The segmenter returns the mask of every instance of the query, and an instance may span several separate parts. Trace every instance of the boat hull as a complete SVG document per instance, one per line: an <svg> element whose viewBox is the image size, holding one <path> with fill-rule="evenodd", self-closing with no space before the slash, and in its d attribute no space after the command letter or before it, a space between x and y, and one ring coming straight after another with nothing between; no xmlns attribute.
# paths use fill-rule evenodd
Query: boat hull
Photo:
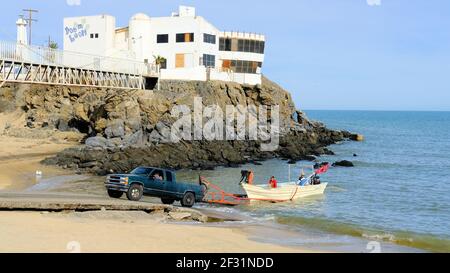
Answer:
<svg viewBox="0 0 450 273"><path fill-rule="evenodd" d="M284 184L280 184L277 188L273 189L266 186L258 186L246 184L242 184L242 186L246 192L250 200L272 201L277 202L282 202L300 199L305 197L324 194L326 188L328 184L324 183L319 185L301 186L296 185L292 183L288 183Z"/></svg>

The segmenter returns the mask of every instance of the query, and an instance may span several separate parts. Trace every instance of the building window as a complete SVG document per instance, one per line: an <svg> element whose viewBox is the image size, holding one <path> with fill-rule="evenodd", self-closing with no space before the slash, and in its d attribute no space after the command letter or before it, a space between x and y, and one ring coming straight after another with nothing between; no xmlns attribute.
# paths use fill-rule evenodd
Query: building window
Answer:
<svg viewBox="0 0 450 273"><path fill-rule="evenodd" d="M96 40L98 37L99 39L99 34L97 32L95 35Z"/></svg>
<svg viewBox="0 0 450 273"><path fill-rule="evenodd" d="M257 74L259 69L259 68L263 67L261 62L250 61L240 60L223 60L223 65L222 65L224 69L229 69L236 73L238 73Z"/></svg>
<svg viewBox="0 0 450 273"><path fill-rule="evenodd" d="M213 67L214 69L215 65L215 55L204 54L203 57L203 65L206 67Z"/></svg>
<svg viewBox="0 0 450 273"><path fill-rule="evenodd" d="M258 51L258 53L263 54L264 54L265 47L265 43L264 41L260 41L259 46L260 47Z"/></svg>
<svg viewBox="0 0 450 273"><path fill-rule="evenodd" d="M158 34L157 37L157 43L168 43L169 41L169 35L167 34Z"/></svg>
<svg viewBox="0 0 450 273"><path fill-rule="evenodd" d="M229 51L246 52L253 53L264 54L265 42L263 41L246 39L228 38L220 38L219 41L219 50L222 51Z"/></svg>
<svg viewBox="0 0 450 273"><path fill-rule="evenodd" d="M204 43L216 44L216 37L215 35L207 34L205 32L204 37Z"/></svg>
<svg viewBox="0 0 450 273"><path fill-rule="evenodd" d="M229 38L220 38L219 41L219 50L222 51L231 51L231 39Z"/></svg>
<svg viewBox="0 0 450 273"><path fill-rule="evenodd" d="M161 62L160 65L160 69L167 69L167 59L164 58Z"/></svg>
<svg viewBox="0 0 450 273"><path fill-rule="evenodd" d="M91 33L90 36L91 39L95 39L93 38L98 39L99 38L99 34L97 33L93 34L95 33Z"/></svg>
<svg viewBox="0 0 450 273"><path fill-rule="evenodd" d="M178 68L184 68L185 66L185 54L176 54L175 63L175 67Z"/></svg>
<svg viewBox="0 0 450 273"><path fill-rule="evenodd" d="M159 65L161 69L167 69L167 60L166 58L159 55L158 56L154 56L154 60L156 65Z"/></svg>
<svg viewBox="0 0 450 273"><path fill-rule="evenodd" d="M245 52L245 48L244 44L246 40L238 40L238 47L237 51L241 52Z"/></svg>
<svg viewBox="0 0 450 273"><path fill-rule="evenodd" d="M179 33L181 34L176 34L176 41L177 43L181 43L194 42L194 33Z"/></svg>

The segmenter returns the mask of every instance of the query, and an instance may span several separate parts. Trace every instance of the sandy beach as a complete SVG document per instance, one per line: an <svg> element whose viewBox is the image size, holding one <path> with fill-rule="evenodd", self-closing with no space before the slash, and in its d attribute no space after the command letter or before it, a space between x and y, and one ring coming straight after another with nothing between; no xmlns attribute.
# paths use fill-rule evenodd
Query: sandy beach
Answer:
<svg viewBox="0 0 450 273"><path fill-rule="evenodd" d="M77 252L136 252L140 253L165 252L199 252L203 253L224 252L304 252L305 250L297 248L292 248L252 241L242 229L225 227L212 227L199 224L184 224L172 222L168 222L160 216L136 212L123 212L105 211L78 213L60 213L9 211L1 211L0 216L0 252L17 252L21 253L52 252L60 253ZM0 191L9 191L20 192L37 184L35 173L37 169L49 176L60 176L67 175L67 171L57 168L40 164L41 160L77 143L55 143L48 139L27 139L4 136L0 136Z"/></svg>
<svg viewBox="0 0 450 273"><path fill-rule="evenodd" d="M113 253L122 252L145 253L186 253L243 252L247 253L260 252L304 252L299 249L255 242L248 239L247 235L237 229L213 227L204 227L200 225L189 225L164 223L156 216L150 216L144 213L105 212L60 214L44 214L37 212L0 212L0 252L37 252L66 253L74 251L79 251L84 253L101 252Z"/></svg>

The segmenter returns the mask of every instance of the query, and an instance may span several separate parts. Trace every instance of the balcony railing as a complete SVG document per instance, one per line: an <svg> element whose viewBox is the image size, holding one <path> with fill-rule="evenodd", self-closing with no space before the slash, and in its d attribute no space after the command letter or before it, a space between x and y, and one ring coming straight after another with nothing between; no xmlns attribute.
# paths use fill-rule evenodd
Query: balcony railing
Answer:
<svg viewBox="0 0 450 273"><path fill-rule="evenodd" d="M47 47L24 45L10 42L0 41L0 59L18 62L38 64L53 66L76 68L90 70L128 74L148 76L158 76L159 72L159 67L154 64L149 64L132 60L85 54L74 52L52 49Z"/></svg>

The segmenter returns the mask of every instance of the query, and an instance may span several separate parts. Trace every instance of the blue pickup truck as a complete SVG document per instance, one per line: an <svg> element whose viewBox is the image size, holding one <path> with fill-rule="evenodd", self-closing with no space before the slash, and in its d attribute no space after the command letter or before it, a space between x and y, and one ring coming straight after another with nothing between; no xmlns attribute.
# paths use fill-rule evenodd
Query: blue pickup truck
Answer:
<svg viewBox="0 0 450 273"><path fill-rule="evenodd" d="M105 184L108 194L112 198L120 198L125 194L130 201L139 201L144 195L161 198L161 201L165 204L172 204L176 201L180 201L183 207L193 207L195 203L203 201L207 188L207 186L203 184L181 183L177 182L175 172L163 169L150 167L139 167L128 174L118 174L108 175Z"/></svg>

